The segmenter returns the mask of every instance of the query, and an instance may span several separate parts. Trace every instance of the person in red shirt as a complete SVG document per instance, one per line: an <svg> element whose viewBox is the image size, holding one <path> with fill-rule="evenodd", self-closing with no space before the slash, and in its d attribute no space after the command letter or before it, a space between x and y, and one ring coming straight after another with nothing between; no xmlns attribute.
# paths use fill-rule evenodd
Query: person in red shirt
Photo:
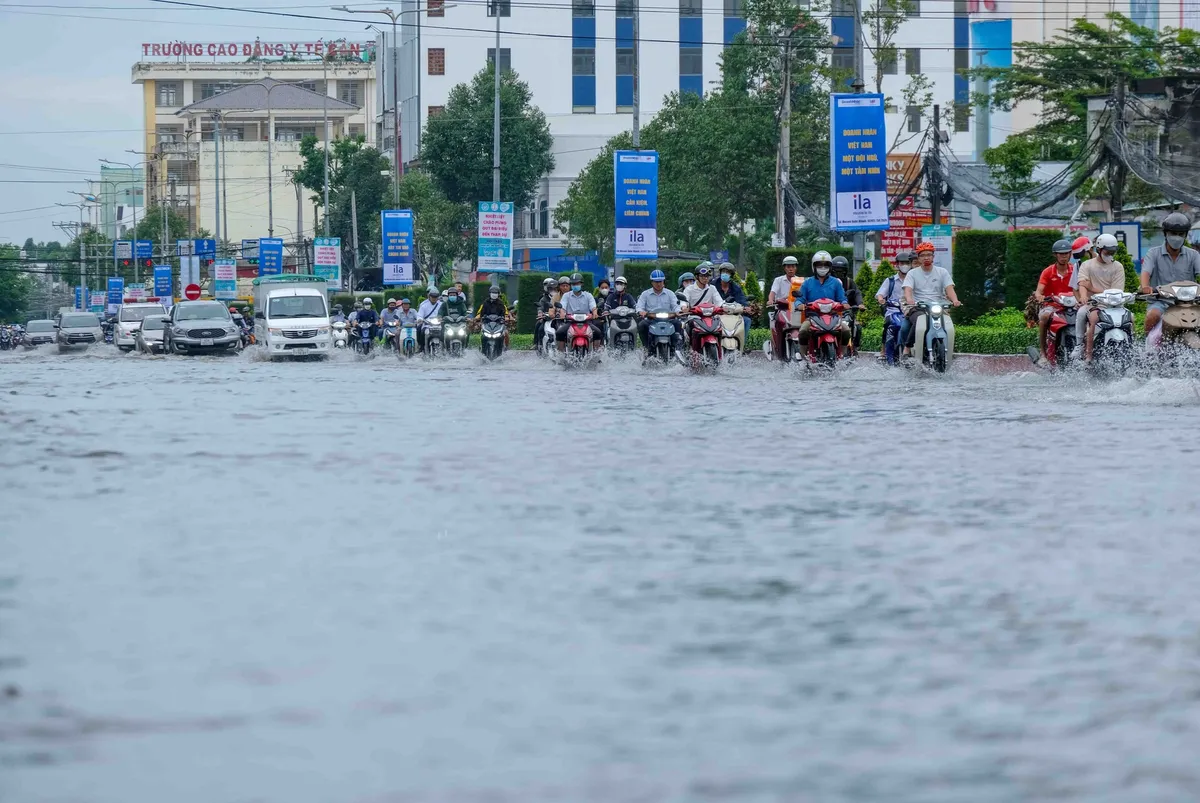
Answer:
<svg viewBox="0 0 1200 803"><path fill-rule="evenodd" d="M1071 263L1072 251L1072 242L1066 239L1059 239L1052 247L1055 257L1055 263L1044 269L1040 275L1035 292L1035 297L1040 306L1039 315L1039 365L1049 365L1046 350L1046 343L1048 328L1054 309L1053 305L1046 303L1047 298L1053 298L1059 295L1074 295L1071 285L1073 267Z"/></svg>

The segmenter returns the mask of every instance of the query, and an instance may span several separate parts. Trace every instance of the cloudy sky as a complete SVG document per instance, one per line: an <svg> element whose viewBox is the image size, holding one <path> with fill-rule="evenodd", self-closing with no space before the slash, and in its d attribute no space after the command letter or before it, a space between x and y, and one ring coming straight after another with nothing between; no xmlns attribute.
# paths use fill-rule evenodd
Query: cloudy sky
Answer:
<svg viewBox="0 0 1200 803"><path fill-rule="evenodd" d="M70 238L54 227L54 222L78 220L78 209L53 206L77 200L70 191L88 189L84 179L98 177L101 158L130 162L139 158L124 151L141 148L142 105L139 87L131 83L132 66L140 57L142 43L182 40L193 42L234 41L304 42L342 36L365 41L372 37L363 27L370 17L345 23L166 5L145 0L0 0L0 23L5 27L5 50L0 59L0 137L0 242L24 243L25 239L65 241ZM195 0L210 5L328 17L343 16L329 10L330 5L343 5L340 0L323 3L280 0ZM351 7L381 7L388 3L349 3Z"/></svg>

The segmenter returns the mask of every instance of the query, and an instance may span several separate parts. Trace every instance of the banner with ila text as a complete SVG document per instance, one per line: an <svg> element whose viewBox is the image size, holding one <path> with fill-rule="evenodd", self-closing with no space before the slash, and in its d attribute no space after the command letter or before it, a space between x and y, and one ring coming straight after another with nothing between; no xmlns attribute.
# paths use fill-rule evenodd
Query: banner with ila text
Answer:
<svg viewBox="0 0 1200 803"><path fill-rule="evenodd" d="M656 218L658 167L658 153L654 151L618 151L614 153L615 226L616 230L615 255L616 259L656 259L658 254L656 230Z"/></svg>
<svg viewBox="0 0 1200 803"><path fill-rule="evenodd" d="M830 95L830 227L838 231L885 230L889 228L886 161L887 152L884 107L884 96L880 94L839 94Z"/></svg>
<svg viewBox="0 0 1200 803"><path fill-rule="evenodd" d="M387 285L405 285L415 283L415 278L412 252L413 242L413 221L412 210L381 210L381 226L383 251L382 266L382 284Z"/></svg>

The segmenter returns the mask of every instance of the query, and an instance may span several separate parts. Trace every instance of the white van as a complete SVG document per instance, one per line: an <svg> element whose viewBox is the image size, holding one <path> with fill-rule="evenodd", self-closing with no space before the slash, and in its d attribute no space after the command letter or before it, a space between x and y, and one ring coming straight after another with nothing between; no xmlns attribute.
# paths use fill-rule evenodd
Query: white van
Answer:
<svg viewBox="0 0 1200 803"><path fill-rule="evenodd" d="M332 343L327 296L328 281L323 277L303 274L285 274L254 279L254 332L257 343L269 358L308 356L327 357L332 348Z"/></svg>

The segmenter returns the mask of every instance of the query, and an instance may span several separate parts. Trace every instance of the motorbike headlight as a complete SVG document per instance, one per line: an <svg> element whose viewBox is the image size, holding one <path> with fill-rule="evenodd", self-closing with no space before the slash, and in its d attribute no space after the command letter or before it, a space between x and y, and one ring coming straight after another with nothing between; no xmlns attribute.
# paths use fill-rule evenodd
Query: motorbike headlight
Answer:
<svg viewBox="0 0 1200 803"><path fill-rule="evenodd" d="M428 324L435 326L440 324L440 318L435 318L428 319Z"/></svg>
<svg viewBox="0 0 1200 803"><path fill-rule="evenodd" d="M931 314L936 315L941 315L943 312L943 307L940 305L933 305L930 309Z"/></svg>
<svg viewBox="0 0 1200 803"><path fill-rule="evenodd" d="M1197 295L1197 287L1179 287L1174 289L1173 294L1178 300L1185 301L1192 301L1196 299Z"/></svg>

